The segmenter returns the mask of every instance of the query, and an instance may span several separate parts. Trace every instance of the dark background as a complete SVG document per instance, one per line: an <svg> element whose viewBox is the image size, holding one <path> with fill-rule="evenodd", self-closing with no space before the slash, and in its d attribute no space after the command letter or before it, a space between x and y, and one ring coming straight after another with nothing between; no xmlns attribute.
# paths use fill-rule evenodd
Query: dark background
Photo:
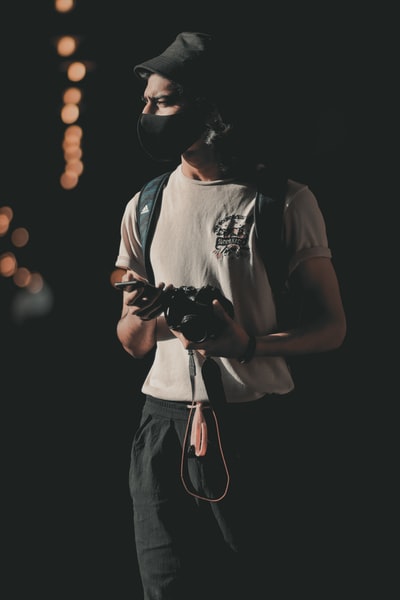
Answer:
<svg viewBox="0 0 400 600"><path fill-rule="evenodd" d="M391 16L383 8L379 14L333 5L308 8L281 4L279 9L246 3L238 8L211 5L162 7L119 1L105 3L80 1L71 15L56 15L51 2L7 6L2 19L2 180L0 205L12 205L15 215L13 225L29 227L30 244L18 253L19 262L41 273L54 295L54 307L49 314L17 322L11 313L17 291L11 280L0 280L1 386L3 461L3 524L6 565L12 584L10 599L36 594L44 598L132 598L139 587L134 551L130 501L127 484L130 448L141 405L140 382L147 365L125 355L114 334L122 299L109 283L119 243L119 224L125 204L151 174L160 169L143 156L135 136L141 89L132 73L133 65L162 51L183 30L208 31L235 45L225 64L231 76L231 96L257 133L265 131L283 154L292 178L310 183L323 211L348 318L349 334L342 350L301 363L300 382L305 389L303 426L311 465L332 496L329 513L323 515L329 547L333 539L354 580L362 579L369 589L378 584L376 543L384 529L376 515L376 489L382 477L377 441L386 426L377 395L383 384L376 358L377 311L385 268L376 255L384 240L376 206L385 191L386 135L392 121ZM85 170L76 189L64 192L58 183L63 164L61 144L64 127L58 117L66 79L52 42L59 34L78 34L82 41L76 57L90 62L79 123L84 130L83 155ZM1 252L11 249L7 239L0 239Z"/></svg>

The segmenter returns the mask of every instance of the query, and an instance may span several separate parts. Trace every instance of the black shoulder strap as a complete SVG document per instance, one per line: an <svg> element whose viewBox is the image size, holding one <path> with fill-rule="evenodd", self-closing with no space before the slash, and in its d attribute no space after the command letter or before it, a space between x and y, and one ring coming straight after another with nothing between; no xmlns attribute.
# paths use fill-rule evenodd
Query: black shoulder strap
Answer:
<svg viewBox="0 0 400 600"><path fill-rule="evenodd" d="M268 274L272 289L275 296L283 290L288 276L288 252L284 240L284 220L283 216L287 185L287 179L280 184L280 186L270 190L258 189L255 206L255 230L258 247Z"/></svg>
<svg viewBox="0 0 400 600"><path fill-rule="evenodd" d="M290 250L287 246L285 239L285 222L284 215L287 185L287 179L281 181L280 185L267 191L262 188L258 192L255 209L255 218L256 240L268 275L275 301L279 326L283 328L289 328L294 326L301 320L303 303L301 291L291 280L289 283L289 268Z"/></svg>
<svg viewBox="0 0 400 600"><path fill-rule="evenodd" d="M137 207L137 219L140 237L142 244L146 271L149 282L154 283L154 276L150 260L150 246L160 209L162 196L162 191L172 171L168 171L159 175L152 179L143 186L141 190Z"/></svg>

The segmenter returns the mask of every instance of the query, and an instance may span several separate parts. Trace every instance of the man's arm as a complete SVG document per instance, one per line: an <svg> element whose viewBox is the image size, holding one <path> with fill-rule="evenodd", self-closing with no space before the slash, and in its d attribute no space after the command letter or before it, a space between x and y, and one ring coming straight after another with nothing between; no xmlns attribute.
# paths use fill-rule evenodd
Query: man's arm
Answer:
<svg viewBox="0 0 400 600"><path fill-rule="evenodd" d="M274 333L260 338L257 346L256 355L280 355L287 356L326 352L340 347L345 339L347 329L346 318L336 273L331 260L323 257L315 257L300 263L294 274L295 284L301 291L303 305L302 310L303 317L298 326L290 330Z"/></svg>
<svg viewBox="0 0 400 600"><path fill-rule="evenodd" d="M289 356L320 353L336 349L343 343L346 333L346 319L341 297L338 280L331 259L323 257L315 257L300 263L294 274L296 286L301 290L303 301L303 312L305 319L295 328L257 337L253 356ZM226 326L221 335L215 340L209 339L201 343L194 343L186 340L180 332L173 332L175 336L180 338L185 348L193 348L207 355L234 358L242 357L245 353L249 342L249 334L227 314L216 300L214 303L216 315L226 321Z"/></svg>
<svg viewBox="0 0 400 600"><path fill-rule="evenodd" d="M117 336L126 352L127 352L135 358L142 358L151 351L158 340L171 338L172 336L163 316L160 316L163 311L163 306L161 300L161 295L165 284L161 284L156 288L145 286L137 289L125 288L123 292L123 296L121 316L117 324ZM134 279L147 283L144 279L132 271L129 270L122 278L123 281Z"/></svg>

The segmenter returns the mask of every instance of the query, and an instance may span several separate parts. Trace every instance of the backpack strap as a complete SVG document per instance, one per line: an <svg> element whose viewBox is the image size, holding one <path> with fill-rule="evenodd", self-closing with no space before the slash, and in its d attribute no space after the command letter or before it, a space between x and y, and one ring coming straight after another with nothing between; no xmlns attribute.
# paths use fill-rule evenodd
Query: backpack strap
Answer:
<svg viewBox="0 0 400 600"><path fill-rule="evenodd" d="M271 192L258 189L255 205L255 225L256 241L265 266L274 296L279 295L284 288L287 281L288 273L288 252L284 240L284 220L283 215L284 211L287 182L279 188Z"/></svg>
<svg viewBox="0 0 400 600"><path fill-rule="evenodd" d="M150 246L158 216L160 211L162 196L162 192L172 171L168 171L157 176L144 184L141 190L137 207L137 220L139 228L139 234L143 249L145 268L149 282L154 284L154 276L150 260Z"/></svg>
<svg viewBox="0 0 400 600"><path fill-rule="evenodd" d="M292 282L289 287L289 250L285 241L285 234L284 215L287 186L287 177L277 182L271 188L260 186L257 193L255 207L255 222L256 242L266 270L276 305L278 323L280 328L287 328L293 326L300 321L302 303L300 294Z"/></svg>

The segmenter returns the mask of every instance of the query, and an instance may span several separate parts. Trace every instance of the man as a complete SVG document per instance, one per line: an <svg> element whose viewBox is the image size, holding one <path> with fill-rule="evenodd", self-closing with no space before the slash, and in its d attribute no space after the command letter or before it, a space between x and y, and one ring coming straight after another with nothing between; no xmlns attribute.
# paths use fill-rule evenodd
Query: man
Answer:
<svg viewBox="0 0 400 600"><path fill-rule="evenodd" d="M122 219L120 248L115 266L126 270L123 280L133 283L123 291L122 313L116 331L123 348L137 360L155 350L154 360L142 388L146 398L140 424L133 441L130 476L137 553L145 600L177 600L191 598L268 597L274 582L283 588L282 572L296 562L293 555L303 547L302 530L296 527L296 480L294 434L296 397L294 383L286 358L339 349L346 335L346 320L321 211L309 187L291 180L287 182L284 219L291 285L301 292L304 318L291 329L279 328L269 278L255 241L254 206L258 179L269 178L268 166L261 170L252 149L240 142L234 118L227 124L222 108L221 71L212 35L184 31L159 55L136 66L133 71L144 81L144 109L138 120L138 138L145 152L160 163L180 159L163 192L162 204L151 245L151 262L157 286L149 288L136 216L138 193L128 202ZM218 329L206 328L204 335L193 335L183 321L176 323L171 316L181 289L212 289L210 307ZM234 94L235 81L229 89Z"/></svg>

